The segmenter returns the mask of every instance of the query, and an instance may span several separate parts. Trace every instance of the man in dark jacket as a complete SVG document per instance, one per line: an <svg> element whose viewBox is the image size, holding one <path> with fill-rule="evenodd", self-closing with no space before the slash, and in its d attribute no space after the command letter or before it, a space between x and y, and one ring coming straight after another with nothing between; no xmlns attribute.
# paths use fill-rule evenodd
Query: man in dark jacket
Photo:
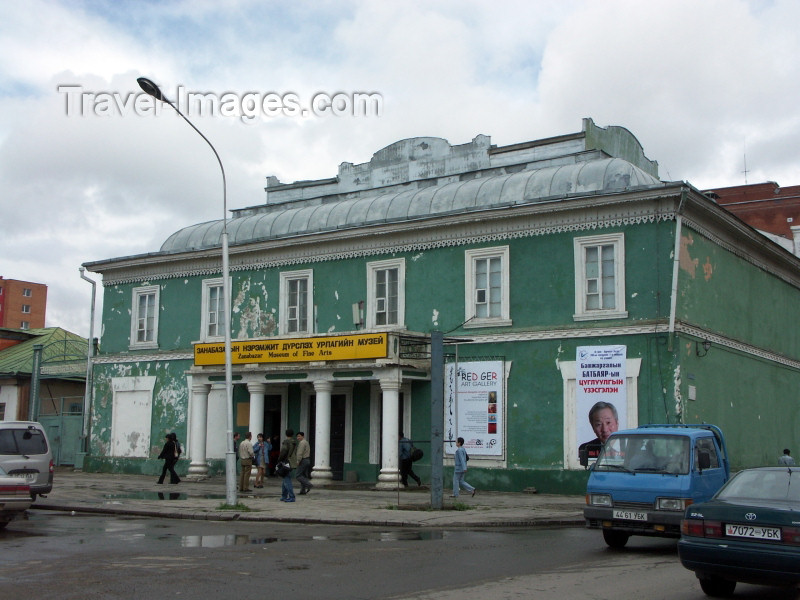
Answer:
<svg viewBox="0 0 800 600"><path fill-rule="evenodd" d="M178 460L180 453L180 447L177 441L177 437L175 433L170 433L165 436L166 442L158 458L165 460L160 478L158 480L157 484L163 484L167 471L170 471L170 484L177 484L181 481L174 468Z"/></svg>
<svg viewBox="0 0 800 600"><path fill-rule="evenodd" d="M290 468L283 478L282 487L282 491L280 500L284 502L295 502L295 496L292 481L292 473L297 464L297 459L296 455L297 447L297 441L294 437L294 433L293 429L287 429L285 433L286 437L282 444L278 462L289 462Z"/></svg>

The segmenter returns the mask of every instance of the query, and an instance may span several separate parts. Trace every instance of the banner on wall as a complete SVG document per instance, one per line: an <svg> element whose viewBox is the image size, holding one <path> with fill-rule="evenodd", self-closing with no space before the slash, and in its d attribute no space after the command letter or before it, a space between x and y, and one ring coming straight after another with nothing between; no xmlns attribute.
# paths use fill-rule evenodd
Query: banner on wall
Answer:
<svg viewBox="0 0 800 600"><path fill-rule="evenodd" d="M477 361L468 362L450 363L446 365L445 376L445 449L447 454L454 455L456 447L455 440L459 437L464 438L464 447L470 456L503 456L503 449L504 381L504 361Z"/></svg>
<svg viewBox="0 0 800 600"><path fill-rule="evenodd" d="M626 345L614 345L612 346L579 346L576 351L576 413L575 418L577 439L579 443L579 455L584 449L589 459L596 459L604 442L611 433L627 427L627 412Z"/></svg>

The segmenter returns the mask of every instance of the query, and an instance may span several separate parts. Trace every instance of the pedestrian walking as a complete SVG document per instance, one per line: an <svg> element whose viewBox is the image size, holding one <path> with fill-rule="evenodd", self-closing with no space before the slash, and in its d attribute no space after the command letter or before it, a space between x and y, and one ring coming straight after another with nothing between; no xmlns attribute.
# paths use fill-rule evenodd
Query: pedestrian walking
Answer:
<svg viewBox="0 0 800 600"><path fill-rule="evenodd" d="M400 432L399 448L400 470L401 482L404 487L408 487L408 477L410 477L417 482L418 487L421 485L421 480L413 471L413 462L411 457L412 447L411 440L404 436L404 432Z"/></svg>
<svg viewBox="0 0 800 600"><path fill-rule="evenodd" d="M791 457L789 449L783 449L783 455L778 458L778 464L782 466L795 466L795 461L793 457Z"/></svg>
<svg viewBox="0 0 800 600"><path fill-rule="evenodd" d="M257 441L253 446L254 456L254 460L257 470L254 484L254 488L263 488L263 482L267 465L269 452L271 448L269 441L266 441L263 434L259 433L257 436Z"/></svg>
<svg viewBox="0 0 800 600"><path fill-rule="evenodd" d="M235 472L238 472L239 450L239 443L240 435L238 432L234 432L232 436L233 442L233 451L235 458Z"/></svg>
<svg viewBox="0 0 800 600"><path fill-rule="evenodd" d="M250 492L249 485L250 477L254 454L252 440L252 432L247 432L244 439L239 445L239 455L242 466L239 487L239 492Z"/></svg>
<svg viewBox="0 0 800 600"><path fill-rule="evenodd" d="M296 478L301 484L300 496L308 493L313 487L309 479L311 474L310 449L309 443L304 436L304 432L297 432L297 446L296 455L298 463Z"/></svg>
<svg viewBox="0 0 800 600"><path fill-rule="evenodd" d="M294 436L293 429L287 429L285 432L286 437L281 446L281 450L278 459L278 463L288 462L290 468L283 476L281 497L280 500L284 502L295 502L295 496L292 483L292 472L297 464L296 459L297 441Z"/></svg>
<svg viewBox="0 0 800 600"><path fill-rule="evenodd" d="M464 480L467 469L467 465L468 457L466 451L463 447L464 440L461 436L457 438L454 466L453 487L453 497L458 498L460 489L462 488L474 496L477 490Z"/></svg>
<svg viewBox="0 0 800 600"><path fill-rule="evenodd" d="M174 468L178 461L181 451L180 444L178 443L176 433L172 432L165 436L166 441L158 458L164 460L164 463L161 474L157 482L159 484L163 484L167 471L170 471L170 484L177 484L181 481Z"/></svg>

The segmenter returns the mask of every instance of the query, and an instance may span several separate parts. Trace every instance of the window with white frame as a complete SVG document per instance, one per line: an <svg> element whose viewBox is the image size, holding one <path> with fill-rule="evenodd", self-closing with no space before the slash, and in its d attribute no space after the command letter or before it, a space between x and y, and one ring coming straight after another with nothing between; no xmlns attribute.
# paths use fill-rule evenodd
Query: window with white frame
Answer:
<svg viewBox="0 0 800 600"><path fill-rule="evenodd" d="M224 294L223 281L220 277L219 279L213 279L203 280L202 285L201 339L205 341L217 341L224 338L225 313L224 309L225 301Z"/></svg>
<svg viewBox="0 0 800 600"><path fill-rule="evenodd" d="M21 321L20 329L26 330L30 329L30 322L26 321Z"/></svg>
<svg viewBox="0 0 800 600"><path fill-rule="evenodd" d="M284 272L280 274L280 331L287 334L294 333L311 333L313 321L313 270L303 270L301 271Z"/></svg>
<svg viewBox="0 0 800 600"><path fill-rule="evenodd" d="M367 328L400 327L404 326L405 294L405 259L397 259L381 261L367 263Z"/></svg>
<svg viewBox="0 0 800 600"><path fill-rule="evenodd" d="M32 295L32 290L29 288L24 288L23 291L23 296L26 297L31 297Z"/></svg>
<svg viewBox="0 0 800 600"><path fill-rule="evenodd" d="M24 305L23 303L22 307L22 311L20 311L24 314L30 314L31 310L31 309L30 305Z"/></svg>
<svg viewBox="0 0 800 600"><path fill-rule="evenodd" d="M465 327L511 325L509 306L509 246L496 247L470 250L465 251L465 321Z"/></svg>
<svg viewBox="0 0 800 600"><path fill-rule="evenodd" d="M130 349L158 348L158 319L159 285L134 288L132 294L132 309L131 326Z"/></svg>
<svg viewBox="0 0 800 600"><path fill-rule="evenodd" d="M575 282L575 320L584 320L622 318L628 317L625 307L625 274L624 233L583 237L574 239Z"/></svg>

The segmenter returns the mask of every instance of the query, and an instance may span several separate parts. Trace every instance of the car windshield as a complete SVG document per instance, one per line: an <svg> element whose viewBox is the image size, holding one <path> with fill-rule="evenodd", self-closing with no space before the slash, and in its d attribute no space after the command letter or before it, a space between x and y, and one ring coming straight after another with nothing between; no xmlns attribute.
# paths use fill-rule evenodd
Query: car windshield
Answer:
<svg viewBox="0 0 800 600"><path fill-rule="evenodd" d="M47 451L47 442L41 431L36 429L0 429L0 455L32 455L45 454Z"/></svg>
<svg viewBox="0 0 800 600"><path fill-rule="evenodd" d="M613 435L606 443L595 465L596 470L657 473L666 474L687 474L689 467L689 439L685 436L672 435L638 434L626 435Z"/></svg>
<svg viewBox="0 0 800 600"><path fill-rule="evenodd" d="M800 473L788 469L764 469L746 470L739 473L722 488L717 495L717 499L730 500L770 500L795 502L800 502Z"/></svg>

